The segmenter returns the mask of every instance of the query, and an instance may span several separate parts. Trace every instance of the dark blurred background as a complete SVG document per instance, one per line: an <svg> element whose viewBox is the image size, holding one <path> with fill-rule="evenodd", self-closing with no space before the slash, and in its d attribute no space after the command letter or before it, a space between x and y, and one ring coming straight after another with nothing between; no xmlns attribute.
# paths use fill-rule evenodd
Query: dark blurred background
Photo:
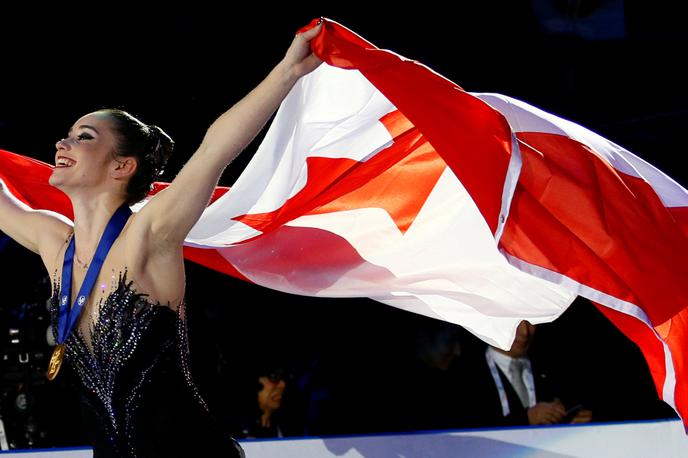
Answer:
<svg viewBox="0 0 688 458"><path fill-rule="evenodd" d="M176 141L175 153L162 179L170 182L201 141L208 124L257 85L284 55L296 30L320 15L341 23L379 47L421 62L470 91L504 93L587 127L644 158L685 186L688 178L682 159L684 147L680 137L688 120L688 100L684 64L688 37L683 2L626 2L618 0L534 0L427 3L402 7L395 3L361 4L280 7L196 2L177 7L126 6L118 2L40 7L0 6L0 148L52 163L56 143L79 116L102 107L120 107L163 129ZM384 413L390 404L410 402L399 396L420 331L436 325L432 320L365 299L324 300L283 294L257 287L187 261L187 302L189 306L193 368L202 390L219 413L233 410L245 377L262 361L275 360L289 368L292 416L295 434L338 434L400 430ZM536 350L595 413L594 421L614 421L664 417L673 414L657 398L643 356L594 307L581 299L554 323L537 326ZM78 429L65 428L65 415L74 415L65 382L48 385L5 357L1 367L0 415L13 425L16 446L46 446L84 443ZM48 352L42 339L45 326L44 303L51 291L40 258L4 237L0 239L0 348L5 356L18 352L7 333L16 328L26 348ZM224 174L219 184L231 187L262 139L266 128ZM458 329L463 354L482 351L478 340ZM414 396L412 386L403 396Z"/></svg>

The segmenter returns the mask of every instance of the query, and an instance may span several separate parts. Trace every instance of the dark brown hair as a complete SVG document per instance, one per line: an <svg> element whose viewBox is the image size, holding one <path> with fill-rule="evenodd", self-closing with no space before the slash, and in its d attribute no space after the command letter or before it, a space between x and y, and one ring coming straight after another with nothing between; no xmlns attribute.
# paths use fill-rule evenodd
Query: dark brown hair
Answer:
<svg viewBox="0 0 688 458"><path fill-rule="evenodd" d="M114 159L121 157L136 157L138 165L135 174L131 177L127 187L127 204L132 205L144 199L152 189L152 184L163 172L168 159L171 155L174 147L174 141L158 126L145 124L127 112L119 109L102 109L97 112L108 116L112 122L117 141L116 147L112 154Z"/></svg>

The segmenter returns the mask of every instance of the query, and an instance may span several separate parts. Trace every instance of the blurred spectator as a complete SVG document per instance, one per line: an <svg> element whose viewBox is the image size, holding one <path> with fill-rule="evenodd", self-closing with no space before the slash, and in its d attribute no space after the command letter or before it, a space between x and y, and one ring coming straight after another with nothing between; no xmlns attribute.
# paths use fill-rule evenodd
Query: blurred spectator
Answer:
<svg viewBox="0 0 688 458"><path fill-rule="evenodd" d="M388 424L391 429L401 431L442 429L453 429L465 426L464 412L465 408L463 399L464 381L467 376L462 365L462 328L454 324L437 320L425 319L416 330L414 350L411 360L398 368L398 374L392 375L383 400L388 404L385 408L389 413Z"/></svg>
<svg viewBox="0 0 688 458"><path fill-rule="evenodd" d="M347 340L342 350L327 355L317 367L308 390L306 432L311 435L372 434L405 431L455 428L463 426L461 384L465 375L461 367L461 345L465 331L459 326L439 320L409 314L395 317L394 326L359 327L355 339ZM366 338L364 332L373 332L374 336Z"/></svg>
<svg viewBox="0 0 688 458"><path fill-rule="evenodd" d="M536 361L546 361L552 379L557 381L557 390L576 399L562 398L567 406L582 403L594 412L594 422L607 422L669 418L677 418L676 413L658 397L658 393L646 362L639 348L614 326L589 300L579 297L556 321L537 325L537 339L529 352L530 358Z"/></svg>
<svg viewBox="0 0 688 458"><path fill-rule="evenodd" d="M263 366L255 371L251 381L241 393L237 393L241 398L237 404L239 408L229 420L229 431L235 438L279 438L301 434L301 432L295 429L288 407L284 405L285 393L291 383L291 375L280 365L272 363Z"/></svg>
<svg viewBox="0 0 688 458"><path fill-rule="evenodd" d="M471 403L469 419L471 426L538 425L564 423L583 423L592 421L592 412L577 403L564 404L556 384L544 369L530 358L528 353L535 334L535 326L526 321L522 321L517 328L515 339L509 351L505 351L489 345L483 355L474 359L474 367L470 372L470 381L474 387L466 392L467 400Z"/></svg>

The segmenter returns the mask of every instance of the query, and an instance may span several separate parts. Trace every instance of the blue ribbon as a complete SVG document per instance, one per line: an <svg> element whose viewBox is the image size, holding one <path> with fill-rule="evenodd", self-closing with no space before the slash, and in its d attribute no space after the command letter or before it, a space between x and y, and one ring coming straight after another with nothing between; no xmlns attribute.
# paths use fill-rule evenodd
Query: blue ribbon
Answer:
<svg viewBox="0 0 688 458"><path fill-rule="evenodd" d="M71 294L73 260L75 249L75 237L72 238L64 256L58 320L58 336L57 343L62 344L67 338L79 316L85 303L91 292L106 257L114 242L121 232L132 212L127 204L123 203L115 212L109 221L100 240L94 256L73 306L69 309Z"/></svg>

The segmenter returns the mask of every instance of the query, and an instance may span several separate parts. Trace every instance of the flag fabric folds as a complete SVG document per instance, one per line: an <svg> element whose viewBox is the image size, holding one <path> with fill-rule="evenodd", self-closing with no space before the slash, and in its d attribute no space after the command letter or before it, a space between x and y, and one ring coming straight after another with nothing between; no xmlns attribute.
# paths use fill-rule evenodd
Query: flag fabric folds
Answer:
<svg viewBox="0 0 688 458"><path fill-rule="evenodd" d="M578 125L504 95L467 92L423 64L375 46L337 22L325 18L322 30L310 46L325 63L299 80L281 104L257 152L231 189L218 187L207 208L184 242L186 258L236 277L280 291L320 297L368 297L393 306L462 325L487 342L507 349L522 318L536 324L555 320L579 294L589 299L644 352L660 396L686 419L688 400L686 368L688 283L688 192L665 174L623 148ZM0 179L4 192L24 206L72 217L68 198L46 183L52 166L20 155L0 150ZM131 208L136 212L168 184L158 182L147 199Z"/></svg>

